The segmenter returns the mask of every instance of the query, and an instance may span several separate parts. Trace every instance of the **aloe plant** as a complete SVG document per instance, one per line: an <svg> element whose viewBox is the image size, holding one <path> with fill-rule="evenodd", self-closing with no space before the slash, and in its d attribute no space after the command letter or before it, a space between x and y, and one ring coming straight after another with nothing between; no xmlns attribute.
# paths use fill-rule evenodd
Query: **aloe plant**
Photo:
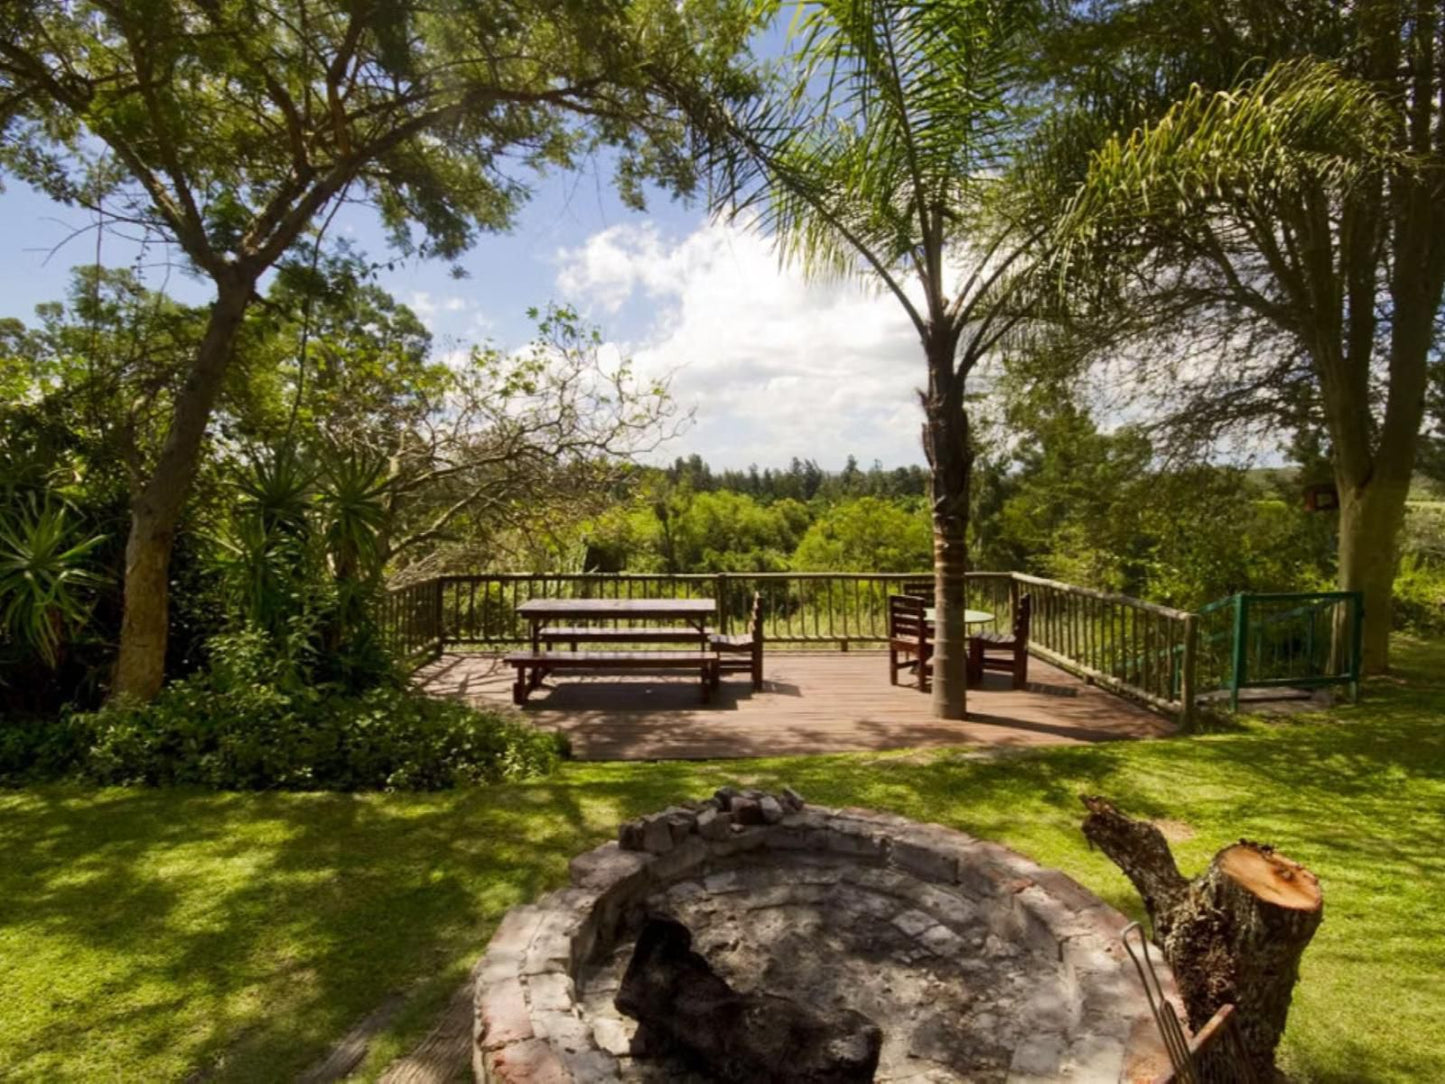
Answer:
<svg viewBox="0 0 1445 1084"><path fill-rule="evenodd" d="M89 612L91 596L103 581L89 566L87 557L105 538L104 534L81 538L64 505L30 499L14 511L0 515L0 627L8 639L33 651L50 670L57 666L69 632L83 623Z"/></svg>

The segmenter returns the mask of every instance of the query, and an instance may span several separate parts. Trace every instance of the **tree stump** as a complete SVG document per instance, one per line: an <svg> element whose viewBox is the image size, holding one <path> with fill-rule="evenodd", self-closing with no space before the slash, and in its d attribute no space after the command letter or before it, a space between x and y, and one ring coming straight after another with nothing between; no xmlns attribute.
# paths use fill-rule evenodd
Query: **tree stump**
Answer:
<svg viewBox="0 0 1445 1084"><path fill-rule="evenodd" d="M1300 959L1323 917L1322 896L1316 875L1263 844L1243 840L1218 852L1206 870L1191 882L1180 873L1162 833L1153 824L1128 818L1103 797L1082 797L1089 812L1083 824L1084 835L1120 867L1141 894L1153 928L1153 938L1172 970L1193 1031L1197 1033L1224 1004L1235 1004L1238 1035L1251 1068L1260 1080L1273 1079L1275 1051L1285 1026Z"/></svg>

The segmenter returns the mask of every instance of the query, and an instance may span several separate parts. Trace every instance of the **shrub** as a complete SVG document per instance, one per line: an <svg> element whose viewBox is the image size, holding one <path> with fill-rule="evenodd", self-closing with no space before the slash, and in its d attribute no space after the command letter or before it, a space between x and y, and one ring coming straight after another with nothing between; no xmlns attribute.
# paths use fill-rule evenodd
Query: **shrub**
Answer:
<svg viewBox="0 0 1445 1084"><path fill-rule="evenodd" d="M1396 627L1425 635L1445 633L1445 565L1437 564L1413 554L1407 554L1402 560L1394 583L1393 596L1393 616Z"/></svg>
<svg viewBox="0 0 1445 1084"><path fill-rule="evenodd" d="M74 775L84 761L90 738L89 730L71 718L0 711L0 786L16 786Z"/></svg>
<svg viewBox="0 0 1445 1084"><path fill-rule="evenodd" d="M266 635L248 632L217 638L211 669L167 686L152 703L113 705L71 720L89 735L89 751L81 771L90 780L105 784L194 785L224 789L427 790L529 777L553 770L561 753L559 739L501 713L423 697L397 679L356 694L334 685L306 686L288 681L289 667L277 661Z"/></svg>

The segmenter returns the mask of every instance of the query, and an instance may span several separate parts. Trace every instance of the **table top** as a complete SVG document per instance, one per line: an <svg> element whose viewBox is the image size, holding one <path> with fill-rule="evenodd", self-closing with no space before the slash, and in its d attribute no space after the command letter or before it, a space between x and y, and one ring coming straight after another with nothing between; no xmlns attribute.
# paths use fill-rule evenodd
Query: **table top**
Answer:
<svg viewBox="0 0 1445 1084"><path fill-rule="evenodd" d="M964 616L965 625L985 623L994 620L995 615L990 612L966 609ZM929 607L924 610L925 620L931 623L935 621L936 607Z"/></svg>
<svg viewBox="0 0 1445 1084"><path fill-rule="evenodd" d="M517 607L517 613L529 618L568 617L622 618L628 617L671 618L681 619L710 616L716 612L716 601L710 598L686 599L532 599Z"/></svg>

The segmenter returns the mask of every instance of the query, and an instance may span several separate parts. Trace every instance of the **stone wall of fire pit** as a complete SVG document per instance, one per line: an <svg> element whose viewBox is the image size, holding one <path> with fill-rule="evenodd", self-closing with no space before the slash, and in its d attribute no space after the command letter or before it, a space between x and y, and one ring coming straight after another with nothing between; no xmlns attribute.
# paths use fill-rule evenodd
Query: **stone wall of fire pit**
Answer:
<svg viewBox="0 0 1445 1084"><path fill-rule="evenodd" d="M507 913L477 970L474 1072L482 1082L706 1081L668 1052L648 1048L648 1037L614 1007L613 998L644 915L657 912L681 919L694 933L694 947L740 990L761 985L791 997L860 1010L884 1030L878 1081L1022 1080L1147 1081L1166 1066L1142 990L1117 936L1128 920L1059 871L1046 869L1005 848L941 827L867 810L808 807L790 790L778 796L726 789L709 801L676 808L622 826L619 839L573 859L570 886Z"/></svg>

